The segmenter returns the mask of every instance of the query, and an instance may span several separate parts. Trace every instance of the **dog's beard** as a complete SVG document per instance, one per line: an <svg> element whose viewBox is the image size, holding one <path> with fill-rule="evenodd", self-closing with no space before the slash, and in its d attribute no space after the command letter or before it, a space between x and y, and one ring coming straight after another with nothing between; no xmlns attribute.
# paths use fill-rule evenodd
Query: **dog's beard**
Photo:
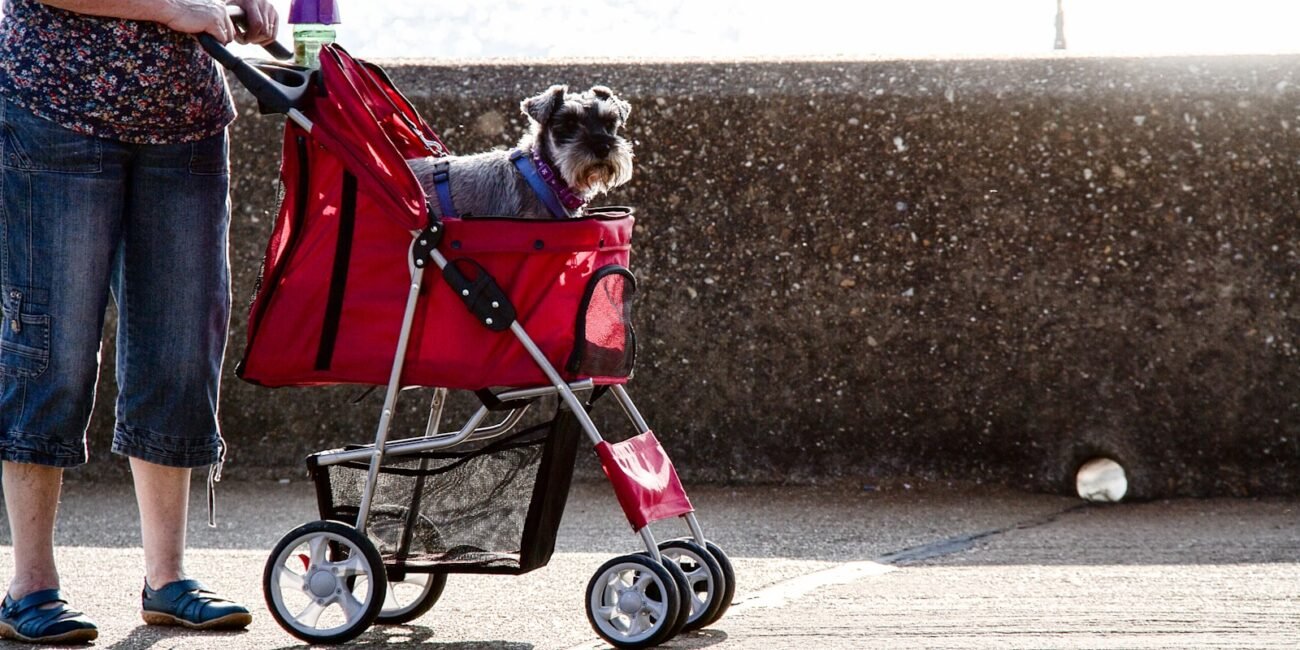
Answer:
<svg viewBox="0 0 1300 650"><path fill-rule="evenodd" d="M609 190L626 183L631 179L633 157L630 144L621 140L606 158L599 158L580 147L565 147L556 151L555 161L563 179L572 189L589 197Z"/></svg>

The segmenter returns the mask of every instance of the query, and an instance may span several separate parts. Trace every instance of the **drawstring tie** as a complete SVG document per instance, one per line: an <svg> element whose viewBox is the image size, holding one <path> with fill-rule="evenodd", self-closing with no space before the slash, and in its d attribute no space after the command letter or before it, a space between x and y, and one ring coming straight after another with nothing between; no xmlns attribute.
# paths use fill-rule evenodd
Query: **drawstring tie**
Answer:
<svg viewBox="0 0 1300 650"><path fill-rule="evenodd" d="M225 461L226 447L224 440L219 438L218 451L219 449L219 457L217 462L209 467L207 484L208 526L214 528L216 527L215 510L216 512L215 491L216 483L220 482L222 470Z"/></svg>

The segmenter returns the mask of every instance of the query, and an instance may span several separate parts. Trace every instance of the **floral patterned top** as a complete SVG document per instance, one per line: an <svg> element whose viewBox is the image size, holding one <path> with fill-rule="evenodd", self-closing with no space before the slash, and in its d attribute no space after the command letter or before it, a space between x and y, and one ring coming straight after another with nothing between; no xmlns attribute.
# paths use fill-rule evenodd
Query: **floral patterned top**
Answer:
<svg viewBox="0 0 1300 650"><path fill-rule="evenodd" d="M77 132L130 143L158 144L196 141L220 132L235 118L234 108L221 70L192 36L173 31L158 23L98 17L58 9L34 0L4 0L0 34L0 95L31 112Z"/></svg>

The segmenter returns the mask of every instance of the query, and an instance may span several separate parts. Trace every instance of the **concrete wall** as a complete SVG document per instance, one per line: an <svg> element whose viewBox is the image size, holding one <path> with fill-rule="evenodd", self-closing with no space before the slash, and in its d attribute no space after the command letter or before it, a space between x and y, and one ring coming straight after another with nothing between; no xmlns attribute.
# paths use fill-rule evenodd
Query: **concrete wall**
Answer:
<svg viewBox="0 0 1300 650"><path fill-rule="evenodd" d="M1300 493L1300 218L1297 214L1300 158L1300 57L1177 59L1052 59L864 62L487 65L389 64L388 71L455 151L513 145L524 125L517 103L552 83L609 85L635 106L629 126L639 162L634 182L606 199L640 210L633 263L642 288L636 312L641 355L631 391L688 481L856 481L874 486L910 480L991 482L1038 490L1072 491L1074 468L1095 453L1114 456L1128 468L1131 496ZM374 395L352 405L358 388L262 390L229 376L222 404L233 475L300 475L303 454L372 437L379 401ZM231 358L243 354L244 312L275 207L280 120L257 117L241 94L245 113L234 127L236 313ZM579 471L594 476L596 463L580 456Z"/></svg>

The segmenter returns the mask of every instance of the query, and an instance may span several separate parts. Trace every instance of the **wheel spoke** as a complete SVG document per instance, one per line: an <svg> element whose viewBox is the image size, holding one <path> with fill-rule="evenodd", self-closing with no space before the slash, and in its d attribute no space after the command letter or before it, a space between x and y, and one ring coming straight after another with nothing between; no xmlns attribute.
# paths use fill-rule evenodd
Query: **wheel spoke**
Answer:
<svg viewBox="0 0 1300 650"><path fill-rule="evenodd" d="M709 576L707 569L702 565L696 563L691 571L685 571L688 581L693 585L707 580ZM679 567L685 568L683 565L679 564Z"/></svg>
<svg viewBox="0 0 1300 650"><path fill-rule="evenodd" d="M618 598L618 591L617 580L611 580L605 584L602 602L611 603L616 603Z"/></svg>
<svg viewBox="0 0 1300 650"><path fill-rule="evenodd" d="M351 592L344 590L335 600L343 608L348 623L358 620L364 610L364 606Z"/></svg>
<svg viewBox="0 0 1300 650"><path fill-rule="evenodd" d="M656 601L646 598L639 615L644 614L653 615L655 620L663 620L666 608L666 601Z"/></svg>
<svg viewBox="0 0 1300 650"><path fill-rule="evenodd" d="M385 609L388 610L403 609L413 604L424 594L432 576L431 574L414 574L408 573L405 578L397 582L389 581Z"/></svg>
<svg viewBox="0 0 1300 650"><path fill-rule="evenodd" d="M654 624L647 612L643 610L635 615L629 622L627 633L629 636L638 635L651 628Z"/></svg>
<svg viewBox="0 0 1300 650"><path fill-rule="evenodd" d="M275 583L279 585L281 590L302 591L305 586L305 575L296 572L286 566L282 565L275 568Z"/></svg>
<svg viewBox="0 0 1300 650"><path fill-rule="evenodd" d="M636 574L636 578L632 585L639 592L645 593L648 586L653 580L653 575L649 572L644 572Z"/></svg>
<svg viewBox="0 0 1300 650"><path fill-rule="evenodd" d="M367 564L364 559L360 554L354 554L335 565L340 571L340 577L364 576L369 573Z"/></svg>
<svg viewBox="0 0 1300 650"><path fill-rule="evenodd" d="M612 606L601 606L595 608L594 612L596 616L606 621L614 622L615 618L617 615L617 609Z"/></svg>
<svg viewBox="0 0 1300 650"><path fill-rule="evenodd" d="M683 596L690 598L691 605L690 612L697 615L704 610L706 603L705 598L700 597L699 593L692 588L688 594Z"/></svg>
<svg viewBox="0 0 1300 650"><path fill-rule="evenodd" d="M328 547L328 539L322 535L318 535L309 539L308 543L310 551L310 558L311 566L320 566L326 562L326 551Z"/></svg>
<svg viewBox="0 0 1300 650"><path fill-rule="evenodd" d="M296 621L310 628L314 628L318 625L321 614L325 611L325 607L321 605L313 599L299 614L294 617Z"/></svg>

